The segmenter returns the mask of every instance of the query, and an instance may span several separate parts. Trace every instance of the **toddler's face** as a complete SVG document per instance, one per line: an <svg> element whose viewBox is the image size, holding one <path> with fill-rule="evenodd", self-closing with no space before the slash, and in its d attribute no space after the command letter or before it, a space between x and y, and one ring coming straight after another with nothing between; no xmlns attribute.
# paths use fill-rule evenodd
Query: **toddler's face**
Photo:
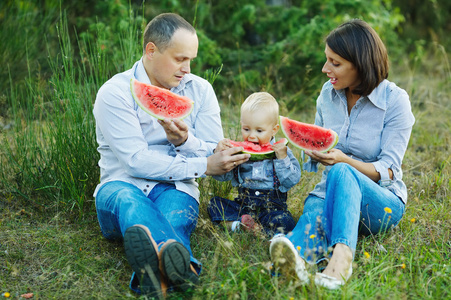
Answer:
<svg viewBox="0 0 451 300"><path fill-rule="evenodd" d="M274 124L273 119L267 111L261 111L253 112L247 112L242 114L241 119L241 129L243 140L260 144L260 145L264 144L269 143L271 139L277 132L279 128L279 123Z"/></svg>

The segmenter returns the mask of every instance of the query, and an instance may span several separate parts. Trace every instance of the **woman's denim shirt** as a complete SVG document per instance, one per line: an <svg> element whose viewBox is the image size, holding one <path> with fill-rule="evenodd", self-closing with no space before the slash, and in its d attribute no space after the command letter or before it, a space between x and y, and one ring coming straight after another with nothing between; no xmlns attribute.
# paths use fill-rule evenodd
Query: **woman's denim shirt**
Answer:
<svg viewBox="0 0 451 300"><path fill-rule="evenodd" d="M388 80L384 80L370 95L360 98L348 114L346 95L344 90L335 90L329 80L325 83L317 100L317 110L315 118L315 124L336 131L339 137L339 141L335 148L355 159L368 163L372 163L381 176L380 185L387 188L397 195L405 204L407 200L407 190L402 178L401 164L409 141L411 132L415 119L412 113L408 93ZM321 182L317 184L311 193L325 199L326 178L331 166L327 166L323 172ZM304 169L315 173L318 169L318 162L309 159L304 165ZM389 179L388 171L389 167L393 172L393 180Z"/></svg>

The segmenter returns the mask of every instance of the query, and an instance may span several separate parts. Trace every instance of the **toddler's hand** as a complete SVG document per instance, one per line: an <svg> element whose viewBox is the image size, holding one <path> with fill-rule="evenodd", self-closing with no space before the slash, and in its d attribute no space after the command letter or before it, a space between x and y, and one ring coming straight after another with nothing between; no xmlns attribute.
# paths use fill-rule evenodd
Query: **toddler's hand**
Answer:
<svg viewBox="0 0 451 300"><path fill-rule="evenodd" d="M272 145L272 149L275 151L276 158L279 159L285 159L287 156L287 147L285 144L281 143L277 144Z"/></svg>
<svg viewBox="0 0 451 300"><path fill-rule="evenodd" d="M227 149L232 148L232 146L229 139L224 139L220 141L219 141L215 149L215 153L218 152L223 151Z"/></svg>

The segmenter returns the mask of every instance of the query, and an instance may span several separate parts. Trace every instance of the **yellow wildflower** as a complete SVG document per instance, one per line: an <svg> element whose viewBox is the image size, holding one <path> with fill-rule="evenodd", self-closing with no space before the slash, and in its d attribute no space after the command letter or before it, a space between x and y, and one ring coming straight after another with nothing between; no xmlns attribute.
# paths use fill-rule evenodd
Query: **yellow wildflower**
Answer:
<svg viewBox="0 0 451 300"><path fill-rule="evenodd" d="M6 292L2 295L6 298L9 298L10 297L10 293L8 292Z"/></svg>
<svg viewBox="0 0 451 300"><path fill-rule="evenodd" d="M317 235L314 234L310 235L310 239L314 239L316 236Z"/></svg>
<svg viewBox="0 0 451 300"><path fill-rule="evenodd" d="M386 213L390 213L388 214L392 213L392 212L391 208L387 207L384 208L384 209Z"/></svg>
<svg viewBox="0 0 451 300"><path fill-rule="evenodd" d="M405 263L402 263L401 266L402 269L405 269L406 267Z"/></svg>
<svg viewBox="0 0 451 300"><path fill-rule="evenodd" d="M365 251L364 254L365 258L369 259L370 258L370 254L369 253Z"/></svg>
<svg viewBox="0 0 451 300"><path fill-rule="evenodd" d="M417 220L414 218L413 218L409 220L411 221L409 222L413 223Z"/></svg>
<svg viewBox="0 0 451 300"><path fill-rule="evenodd" d="M301 247L299 246L297 246L297 250L300 251L301 249Z"/></svg>

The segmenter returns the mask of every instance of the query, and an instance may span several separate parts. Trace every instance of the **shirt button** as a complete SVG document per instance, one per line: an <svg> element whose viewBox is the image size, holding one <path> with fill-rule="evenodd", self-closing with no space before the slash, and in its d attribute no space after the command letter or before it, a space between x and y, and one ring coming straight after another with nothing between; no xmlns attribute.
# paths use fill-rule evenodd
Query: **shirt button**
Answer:
<svg viewBox="0 0 451 300"><path fill-rule="evenodd" d="M143 192L146 193L147 191L147 189L144 189Z"/></svg>
<svg viewBox="0 0 451 300"><path fill-rule="evenodd" d="M172 178L173 177L169 177L170 181Z"/></svg>
<svg viewBox="0 0 451 300"><path fill-rule="evenodd" d="M198 173L193 174L196 176L198 176Z"/></svg>
<svg viewBox="0 0 451 300"><path fill-rule="evenodd" d="M149 186L150 185L146 185L147 189Z"/></svg>

